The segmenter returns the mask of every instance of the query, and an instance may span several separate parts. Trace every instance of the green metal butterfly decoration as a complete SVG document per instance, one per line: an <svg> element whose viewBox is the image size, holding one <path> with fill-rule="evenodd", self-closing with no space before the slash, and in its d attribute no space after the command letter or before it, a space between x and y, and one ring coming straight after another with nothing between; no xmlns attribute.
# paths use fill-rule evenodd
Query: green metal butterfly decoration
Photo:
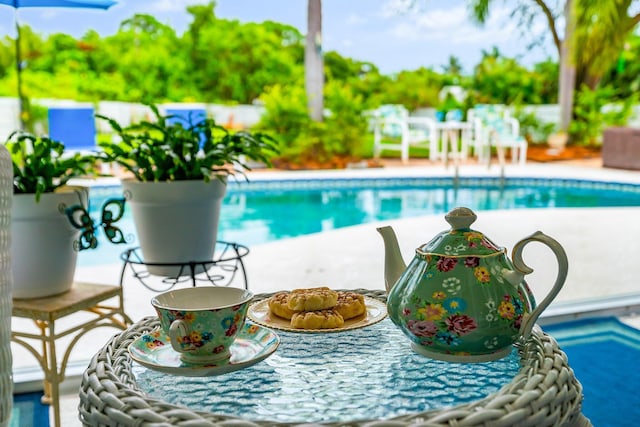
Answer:
<svg viewBox="0 0 640 427"><path fill-rule="evenodd" d="M73 205L64 210L71 224L77 229L81 230L80 239L74 243L75 248L79 251L87 249L95 249L98 245L97 232L98 228L102 228L107 238L111 243L118 244L126 243L127 241L122 231L117 227L114 224L121 219L124 214L124 210L125 198L113 198L107 200L103 205L101 211L101 220L99 224L96 224L89 214L86 208L82 205Z"/></svg>

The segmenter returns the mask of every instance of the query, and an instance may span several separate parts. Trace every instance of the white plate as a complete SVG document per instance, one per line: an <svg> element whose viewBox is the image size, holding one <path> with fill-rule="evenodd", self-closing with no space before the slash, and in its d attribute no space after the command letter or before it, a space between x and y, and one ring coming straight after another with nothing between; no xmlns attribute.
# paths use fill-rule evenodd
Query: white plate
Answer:
<svg viewBox="0 0 640 427"><path fill-rule="evenodd" d="M249 307L247 316L254 322L271 328L288 331L312 333L339 332L364 327L378 322L384 319L387 315L386 304L379 300L365 296L364 298L366 309L365 313L352 319L345 320L344 324L341 328L325 329L305 329L293 328L290 323L290 320L279 317L270 312L267 299L254 303Z"/></svg>
<svg viewBox="0 0 640 427"><path fill-rule="evenodd" d="M132 359L145 367L165 373L192 377L220 375L248 367L262 361L273 353L278 347L280 340L276 333L269 329L246 321L243 329L239 332L230 349L231 355L230 359L216 364L205 364L201 365L185 363L180 358L180 353L175 351L172 347L168 337L160 328L139 337L131 343L128 349Z"/></svg>

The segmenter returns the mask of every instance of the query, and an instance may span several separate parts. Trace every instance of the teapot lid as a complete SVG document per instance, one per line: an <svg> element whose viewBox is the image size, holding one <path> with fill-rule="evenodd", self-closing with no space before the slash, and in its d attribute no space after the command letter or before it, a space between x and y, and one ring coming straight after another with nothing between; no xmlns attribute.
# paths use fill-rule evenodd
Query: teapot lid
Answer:
<svg viewBox="0 0 640 427"><path fill-rule="evenodd" d="M498 247L482 233L470 228L471 225L477 218L476 214L470 209L465 207L457 207L450 211L444 218L451 226L450 230L441 232L430 241L417 250L420 255L435 255L452 257L461 256L489 256L497 254L505 253L504 248Z"/></svg>

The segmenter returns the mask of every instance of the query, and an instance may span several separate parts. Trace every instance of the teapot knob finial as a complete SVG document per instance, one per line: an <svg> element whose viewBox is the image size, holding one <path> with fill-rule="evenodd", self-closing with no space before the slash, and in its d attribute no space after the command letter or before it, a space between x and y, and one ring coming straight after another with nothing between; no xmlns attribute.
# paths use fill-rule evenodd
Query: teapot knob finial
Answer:
<svg viewBox="0 0 640 427"><path fill-rule="evenodd" d="M476 214L470 209L465 207L457 207L452 210L445 216L445 220L451 225L452 229L456 230L461 229L468 229L471 225L477 218Z"/></svg>

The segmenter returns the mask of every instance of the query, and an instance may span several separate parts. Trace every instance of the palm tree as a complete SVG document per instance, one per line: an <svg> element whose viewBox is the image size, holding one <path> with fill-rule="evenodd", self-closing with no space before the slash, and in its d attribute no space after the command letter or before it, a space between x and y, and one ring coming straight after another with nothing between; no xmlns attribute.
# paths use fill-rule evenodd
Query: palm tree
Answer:
<svg viewBox="0 0 640 427"><path fill-rule="evenodd" d="M443 70L445 73L454 75L458 76L462 74L463 68L459 58L455 56L451 55L450 54L447 64L443 66Z"/></svg>
<svg viewBox="0 0 640 427"><path fill-rule="evenodd" d="M568 133L569 126L571 122L573 114L573 102L576 83L575 48L573 49L572 42L576 27L576 21L574 12L573 0L566 0L563 14L565 22L565 37L561 40L558 35L555 21L549 11L548 7L542 2L544 12L550 29L553 35L555 45L558 49L560 67L558 87L558 103L560 107L560 132Z"/></svg>
<svg viewBox="0 0 640 427"><path fill-rule="evenodd" d="M308 107L311 119L315 121L322 121L324 105L323 98L324 74L324 69L321 38L322 28L322 5L321 0L308 0L307 30L305 50L305 85L307 97Z"/></svg>
<svg viewBox="0 0 640 427"><path fill-rule="evenodd" d="M631 6L637 2L633 0L611 1L604 2L595 0L574 0L579 3L580 7L576 9L576 19L581 25L577 26L574 39L575 51L580 53L576 57L576 63L577 81L585 84L591 89L595 89L602 78L618 60L628 38L640 21L640 14L630 15L628 13Z"/></svg>
<svg viewBox="0 0 640 427"><path fill-rule="evenodd" d="M514 12L519 12L521 17L525 20L530 19L533 14L532 8L538 8L538 12L543 15L547 23L554 44L557 50L560 65L558 101L560 106L560 130L567 131L571 120L573 107L573 96L575 85L575 65L572 59L571 39L576 23L574 13L573 0L566 0L562 15L566 24L564 38L560 37L557 22L560 17L556 15L548 4L543 0L531 0L532 5L520 1ZM492 0L471 0L471 17L479 23L484 23L489 15L489 8Z"/></svg>
<svg viewBox="0 0 640 427"><path fill-rule="evenodd" d="M625 41L640 21L640 13L629 15L629 11L636 0L603 1L599 0L565 0L562 16L565 23L564 39L560 37L558 27L558 16L554 15L548 1L540 0L521 0L514 10L523 16L528 15L535 9L544 16L558 53L560 65L559 84L559 103L561 111L560 130L567 131L572 118L574 91L584 83L593 90L602 77L623 51ZM491 0L471 0L472 16L481 23L486 21Z"/></svg>

